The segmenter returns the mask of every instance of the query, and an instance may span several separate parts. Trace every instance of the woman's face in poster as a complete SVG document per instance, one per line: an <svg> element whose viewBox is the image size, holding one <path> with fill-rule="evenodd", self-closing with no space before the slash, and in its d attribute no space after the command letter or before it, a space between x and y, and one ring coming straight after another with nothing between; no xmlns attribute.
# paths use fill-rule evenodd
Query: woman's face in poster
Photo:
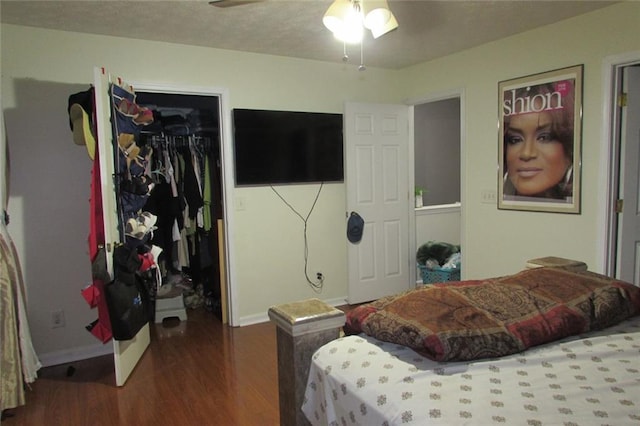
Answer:
<svg viewBox="0 0 640 426"><path fill-rule="evenodd" d="M545 192L550 190L563 180L571 164L571 160L565 152L563 145L556 137L553 130L553 116L546 112L533 112L511 116L504 137L506 153L505 157L508 178L515 188L518 195L531 196L545 196Z"/></svg>

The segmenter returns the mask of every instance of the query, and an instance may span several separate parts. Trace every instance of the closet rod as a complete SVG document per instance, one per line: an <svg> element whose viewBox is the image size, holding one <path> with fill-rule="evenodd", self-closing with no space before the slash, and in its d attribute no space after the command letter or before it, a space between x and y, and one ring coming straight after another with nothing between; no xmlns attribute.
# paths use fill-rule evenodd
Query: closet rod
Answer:
<svg viewBox="0 0 640 426"><path fill-rule="evenodd" d="M205 148L209 148L211 146L212 140L210 137L194 135L179 136L167 135L153 135L150 139L151 143L154 148L160 147L168 144L172 146L177 148L188 147L190 140L198 144L202 144Z"/></svg>

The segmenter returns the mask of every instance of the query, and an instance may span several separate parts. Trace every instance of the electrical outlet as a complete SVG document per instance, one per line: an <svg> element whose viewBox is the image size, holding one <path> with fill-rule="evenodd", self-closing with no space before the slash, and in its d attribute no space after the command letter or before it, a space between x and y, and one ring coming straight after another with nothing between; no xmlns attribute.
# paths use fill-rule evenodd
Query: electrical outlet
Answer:
<svg viewBox="0 0 640 426"><path fill-rule="evenodd" d="M51 312L50 324L51 328L60 328L65 326L65 320L64 311L62 310L57 310Z"/></svg>
<svg viewBox="0 0 640 426"><path fill-rule="evenodd" d="M317 275L317 279L319 282L323 282L324 278L323 274L320 272L318 272Z"/></svg>
<svg viewBox="0 0 640 426"><path fill-rule="evenodd" d="M491 204L496 204L497 200L497 192L494 190L490 190L486 189L481 191L481 201L482 203Z"/></svg>

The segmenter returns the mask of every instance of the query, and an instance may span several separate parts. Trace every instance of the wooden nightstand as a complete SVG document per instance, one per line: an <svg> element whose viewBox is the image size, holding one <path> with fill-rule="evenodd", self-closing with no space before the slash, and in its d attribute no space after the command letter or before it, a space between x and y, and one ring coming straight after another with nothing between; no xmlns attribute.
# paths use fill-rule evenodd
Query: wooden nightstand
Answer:
<svg viewBox="0 0 640 426"><path fill-rule="evenodd" d="M526 263L526 268L530 269L542 267L553 267L566 269L571 271L580 272L587 271L588 267L586 263L580 261L568 259L558 257L548 256L550 257L545 257L528 260Z"/></svg>

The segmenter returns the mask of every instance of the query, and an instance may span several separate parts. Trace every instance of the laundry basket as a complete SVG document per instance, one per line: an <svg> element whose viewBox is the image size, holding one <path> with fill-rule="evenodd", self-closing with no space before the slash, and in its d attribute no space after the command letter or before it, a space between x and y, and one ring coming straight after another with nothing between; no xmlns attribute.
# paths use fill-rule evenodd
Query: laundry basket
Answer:
<svg viewBox="0 0 640 426"><path fill-rule="evenodd" d="M422 276L422 280L424 284L452 281L459 281L461 276L460 250L460 246L444 242L434 241L430 241L421 245L418 249L416 255L417 266Z"/></svg>
<svg viewBox="0 0 640 426"><path fill-rule="evenodd" d="M417 264L419 269L421 273L423 284L437 283L451 281L459 281L461 276L461 268L455 268L451 269L438 267L434 268L429 268L424 265Z"/></svg>

